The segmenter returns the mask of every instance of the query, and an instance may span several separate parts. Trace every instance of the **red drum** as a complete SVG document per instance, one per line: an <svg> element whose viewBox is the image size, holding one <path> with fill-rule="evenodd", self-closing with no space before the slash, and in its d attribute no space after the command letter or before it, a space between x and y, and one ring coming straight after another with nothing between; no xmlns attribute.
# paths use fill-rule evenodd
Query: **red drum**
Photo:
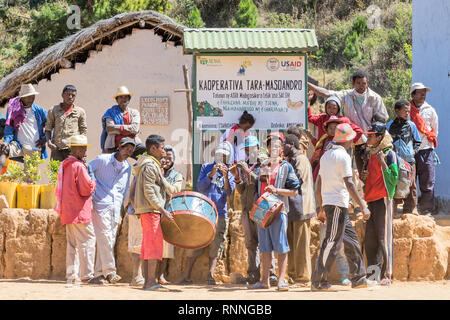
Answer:
<svg viewBox="0 0 450 320"><path fill-rule="evenodd" d="M161 225L164 239L169 243L175 246L187 249L198 249L208 246L214 240L218 218L218 213L215 204L207 197L200 193L191 191L183 191L172 195L166 206L166 210L173 214L176 224L167 220L161 221Z"/></svg>
<svg viewBox="0 0 450 320"><path fill-rule="evenodd" d="M250 219L256 223L263 228L266 228L270 226L280 214L284 206L284 204L279 198L274 195L270 193L266 192L260 197L254 205L250 213Z"/></svg>

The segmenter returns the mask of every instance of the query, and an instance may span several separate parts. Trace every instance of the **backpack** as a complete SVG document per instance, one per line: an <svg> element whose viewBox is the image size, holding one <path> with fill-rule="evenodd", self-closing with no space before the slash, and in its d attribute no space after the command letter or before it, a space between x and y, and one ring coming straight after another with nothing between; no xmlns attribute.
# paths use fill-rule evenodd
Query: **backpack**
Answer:
<svg viewBox="0 0 450 320"><path fill-rule="evenodd" d="M393 143L396 152L398 156L399 156L404 160L408 162L413 162L414 160L414 151L413 146L411 141L407 144L403 141L404 140L400 138L394 142Z"/></svg>
<svg viewBox="0 0 450 320"><path fill-rule="evenodd" d="M410 188L413 182L412 171L411 165L401 157L397 153L397 163L399 171L398 177L398 181L396 186L396 190L394 196L395 199L403 199L408 196L410 192Z"/></svg>

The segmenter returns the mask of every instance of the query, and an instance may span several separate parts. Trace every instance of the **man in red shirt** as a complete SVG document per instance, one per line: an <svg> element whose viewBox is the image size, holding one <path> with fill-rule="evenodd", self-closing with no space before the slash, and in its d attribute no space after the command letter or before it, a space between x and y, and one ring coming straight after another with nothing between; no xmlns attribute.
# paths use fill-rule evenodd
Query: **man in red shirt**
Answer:
<svg viewBox="0 0 450 320"><path fill-rule="evenodd" d="M87 143L87 137L83 135L76 135L71 138L70 143L70 155L61 164L59 171L56 192L57 202L54 210L60 214L61 224L66 226L66 236L67 240L66 257L66 275L67 283L71 285L77 283L80 279L84 282L91 282L94 277L95 246L96 240L94 230L92 223L92 204L91 195L95 192L96 183L86 164L86 152L88 147L90 147Z"/></svg>
<svg viewBox="0 0 450 320"><path fill-rule="evenodd" d="M392 139L384 124L379 122L374 122L368 133L368 139L367 144L369 151L368 169L363 171L362 177L365 181L364 194L364 198L368 205L371 215L367 222L364 242L368 266L374 266L380 269L380 284L389 286L392 282L393 262L393 227L392 223L393 215L393 203L392 201L398 179L398 173L397 156L393 150Z"/></svg>

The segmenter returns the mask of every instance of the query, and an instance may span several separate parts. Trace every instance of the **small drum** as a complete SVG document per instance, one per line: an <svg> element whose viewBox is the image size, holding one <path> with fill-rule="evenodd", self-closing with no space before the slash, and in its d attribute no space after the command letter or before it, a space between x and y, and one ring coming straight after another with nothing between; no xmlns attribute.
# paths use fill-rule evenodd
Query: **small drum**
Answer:
<svg viewBox="0 0 450 320"><path fill-rule="evenodd" d="M207 246L215 239L216 226L218 218L218 214L215 204L207 197L200 193L191 191L183 191L172 195L171 199L166 205L166 210L173 214L176 224L167 220L162 221L161 224L164 240L175 246L187 249L199 249Z"/></svg>
<svg viewBox="0 0 450 320"><path fill-rule="evenodd" d="M250 213L250 219L252 220L264 229L270 226L280 214L284 206L284 204L279 198L274 195L270 193L266 192L260 197L254 205Z"/></svg>

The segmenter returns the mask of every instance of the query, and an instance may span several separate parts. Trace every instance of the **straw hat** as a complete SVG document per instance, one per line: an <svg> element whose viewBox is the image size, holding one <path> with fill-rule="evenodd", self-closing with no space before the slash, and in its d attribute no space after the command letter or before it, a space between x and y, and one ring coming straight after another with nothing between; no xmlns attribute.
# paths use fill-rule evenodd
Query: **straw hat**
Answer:
<svg viewBox="0 0 450 320"><path fill-rule="evenodd" d="M91 148L91 145L88 144L87 137L83 135L75 135L70 138L69 147L78 146L86 146L87 148Z"/></svg>
<svg viewBox="0 0 450 320"><path fill-rule="evenodd" d="M39 94L32 85L33 84L22 84L20 90L19 94L19 98L35 95L37 95Z"/></svg>
<svg viewBox="0 0 450 320"><path fill-rule="evenodd" d="M122 86L118 88L116 94L112 97L115 99L119 96L124 96L129 95L130 97L134 95L133 94L129 92L128 88L126 86Z"/></svg>

